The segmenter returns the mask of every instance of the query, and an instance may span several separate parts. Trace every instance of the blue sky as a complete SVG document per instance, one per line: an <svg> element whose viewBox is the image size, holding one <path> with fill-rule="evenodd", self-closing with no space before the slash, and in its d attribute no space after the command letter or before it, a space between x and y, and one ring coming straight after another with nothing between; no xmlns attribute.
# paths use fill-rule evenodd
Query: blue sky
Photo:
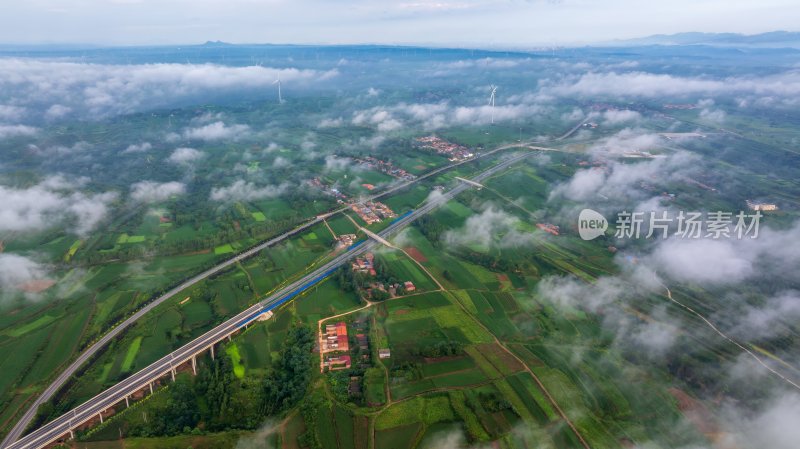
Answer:
<svg viewBox="0 0 800 449"><path fill-rule="evenodd" d="M515 0L494 1L474 0L146 0L3 0L0 4L0 43L87 43L113 45L194 43L216 40L238 43L302 43L325 44L356 43L429 44L490 47L511 45L526 46L579 44L655 34L688 31L755 33L776 30L795 30L800 22L800 4L795 0Z"/></svg>

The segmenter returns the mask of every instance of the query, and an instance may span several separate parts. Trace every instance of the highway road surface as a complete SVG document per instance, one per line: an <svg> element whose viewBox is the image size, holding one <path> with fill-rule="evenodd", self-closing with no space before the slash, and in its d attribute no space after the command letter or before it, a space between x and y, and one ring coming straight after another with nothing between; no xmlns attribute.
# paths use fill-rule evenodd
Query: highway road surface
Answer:
<svg viewBox="0 0 800 449"><path fill-rule="evenodd" d="M3 449L34 449L41 448L55 441L82 423L94 417L155 380L171 372L178 365L188 360L249 323L268 311L272 310L312 287L329 275L348 260L374 247L377 243L373 239L358 244L338 255L317 269L236 315L213 329L134 374L63 415L11 443L4 443ZM378 234L383 238L387 238L417 219L470 187L462 182L445 193L438 201L425 203L417 209L401 216ZM240 254L188 280L163 296L169 297L184 288L267 247L320 221L319 217L303 225ZM531 153L524 153L507 159L470 179L478 183L524 158ZM156 306L154 302L137 312L142 314ZM104 337L106 342L117 334L108 333ZM89 356L72 363L83 363ZM134 321L138 316L134 315L128 319ZM51 396L57 387L48 392Z"/></svg>

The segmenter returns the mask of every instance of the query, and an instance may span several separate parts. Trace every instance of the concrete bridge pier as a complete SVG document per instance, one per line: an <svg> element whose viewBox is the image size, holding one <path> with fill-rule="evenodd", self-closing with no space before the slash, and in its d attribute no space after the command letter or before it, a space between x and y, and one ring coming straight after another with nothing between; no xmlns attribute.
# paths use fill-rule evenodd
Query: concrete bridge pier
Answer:
<svg viewBox="0 0 800 449"><path fill-rule="evenodd" d="M127 409L129 406L129 398L127 395L125 398L126 406Z"/></svg>
<svg viewBox="0 0 800 449"><path fill-rule="evenodd" d="M70 427L69 432L69 437L70 439L74 439L75 437L74 438L74 433L72 429Z"/></svg>
<svg viewBox="0 0 800 449"><path fill-rule="evenodd" d="M192 369L193 373L196 377L197 373L196 364L196 356L193 356L191 359L192 365Z"/></svg>
<svg viewBox="0 0 800 449"><path fill-rule="evenodd" d="M101 424L104 422L103 413L101 412L100 411L99 416Z"/></svg>
<svg viewBox="0 0 800 449"><path fill-rule="evenodd" d="M210 347L210 352L212 360L216 359L215 358L214 349L213 343Z"/></svg>
<svg viewBox="0 0 800 449"><path fill-rule="evenodd" d="M150 394L152 395L154 390L153 389L153 384L151 381L149 384Z"/></svg>
<svg viewBox="0 0 800 449"><path fill-rule="evenodd" d="M173 383L176 379L176 373L174 368L172 368L170 372L171 372L171 376Z"/></svg>

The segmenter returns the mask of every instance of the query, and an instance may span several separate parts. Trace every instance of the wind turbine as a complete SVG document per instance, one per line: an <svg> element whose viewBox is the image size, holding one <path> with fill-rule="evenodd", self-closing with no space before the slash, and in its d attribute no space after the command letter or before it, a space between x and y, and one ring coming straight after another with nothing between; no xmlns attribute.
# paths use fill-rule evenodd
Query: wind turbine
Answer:
<svg viewBox="0 0 800 449"><path fill-rule="evenodd" d="M491 123L494 124L494 114L495 100L495 96L497 88L497 86L491 84L490 89L491 87L491 92L490 96L489 103L491 107Z"/></svg>
<svg viewBox="0 0 800 449"><path fill-rule="evenodd" d="M279 104L282 104L283 102L281 94L281 82L279 78L272 83L273 84L277 84L278 90L278 98Z"/></svg>

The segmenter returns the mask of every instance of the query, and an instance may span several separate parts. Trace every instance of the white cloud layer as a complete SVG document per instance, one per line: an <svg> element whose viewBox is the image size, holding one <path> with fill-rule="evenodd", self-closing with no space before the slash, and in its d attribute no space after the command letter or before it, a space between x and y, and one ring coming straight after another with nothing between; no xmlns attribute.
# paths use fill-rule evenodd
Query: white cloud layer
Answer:
<svg viewBox="0 0 800 449"><path fill-rule="evenodd" d="M0 138L23 137L27 137L35 135L38 131L38 128L30 126L24 125L6 125L0 124Z"/></svg>
<svg viewBox="0 0 800 449"><path fill-rule="evenodd" d="M146 152L152 149L152 145L148 142L144 142L139 144L130 144L122 153L133 153Z"/></svg>
<svg viewBox="0 0 800 449"><path fill-rule="evenodd" d="M0 196L3 200L0 206L0 231L32 231L50 228L67 221L78 234L86 234L108 215L110 205L117 197L116 192L94 193L84 193L76 190L80 185L59 176L53 176L36 185L25 188L19 188L0 186Z"/></svg>
<svg viewBox="0 0 800 449"><path fill-rule="evenodd" d="M238 180L229 186L211 189L210 200L223 202L250 201L268 198L272 198L282 195L288 188L288 184L284 183L279 185L269 185L260 187L251 182L247 182L243 180Z"/></svg>
<svg viewBox="0 0 800 449"><path fill-rule="evenodd" d="M667 96L680 98L689 96L706 95L724 95L743 94L764 97L787 97L796 98L800 97L800 71L792 70L786 72L758 77L754 76L736 76L719 79L705 76L679 76L638 71L634 72L590 72L577 76L571 75L558 79L550 79L540 82L540 90L552 95L596 97L601 96L654 98Z"/></svg>
<svg viewBox="0 0 800 449"><path fill-rule="evenodd" d="M135 201L145 203L163 202L174 196L185 194L186 186L182 182L170 182L160 183L152 181L141 181L131 185L130 197Z"/></svg>
<svg viewBox="0 0 800 449"><path fill-rule="evenodd" d="M174 150L171 154L168 159L171 162L178 164L188 164L200 159L204 158L204 153L200 151L193 148L182 147Z"/></svg>
<svg viewBox="0 0 800 449"><path fill-rule="evenodd" d="M337 75L336 70L324 72L315 70L288 68L273 68L258 66L232 67L209 64L144 64L122 65L92 64L46 60L7 58L0 58L0 102L6 100L2 93L13 94L15 99L25 103L18 106L36 106L47 111L48 118L57 118L72 110L95 117L153 109L208 93L220 94L249 89L267 88L277 77L286 83L306 84L327 79Z"/></svg>
<svg viewBox="0 0 800 449"><path fill-rule="evenodd" d="M500 209L490 206L479 214L471 215L460 229L447 231L443 236L444 240L448 245L486 248L486 249L495 247L502 248L525 246L531 244L533 236L530 232L519 231L520 220ZM436 199L429 197L429 201Z"/></svg>
<svg viewBox="0 0 800 449"><path fill-rule="evenodd" d="M221 121L218 121L213 123L195 128L191 128L184 131L184 137L188 139L193 139L211 141L227 139L237 139L246 136L250 130L249 126L240 124L228 125Z"/></svg>
<svg viewBox="0 0 800 449"><path fill-rule="evenodd" d="M47 271L44 266L35 261L30 258L20 255L11 253L0 253L0 286L2 290L9 291L17 289L22 285L31 281L44 279L47 275Z"/></svg>

